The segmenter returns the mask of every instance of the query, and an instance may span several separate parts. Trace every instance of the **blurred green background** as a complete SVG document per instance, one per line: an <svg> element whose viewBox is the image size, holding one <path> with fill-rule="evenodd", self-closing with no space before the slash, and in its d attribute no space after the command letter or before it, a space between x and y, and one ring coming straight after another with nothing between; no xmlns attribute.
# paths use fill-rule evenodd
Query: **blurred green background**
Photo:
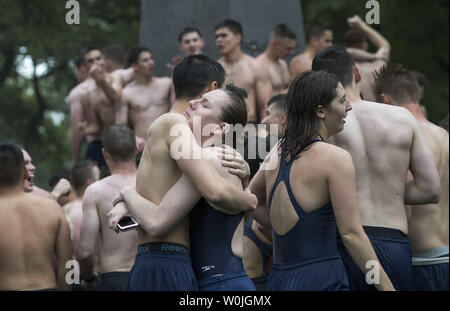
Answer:
<svg viewBox="0 0 450 311"><path fill-rule="evenodd" d="M63 168L70 168L71 164L69 124L69 107L64 98L77 83L73 73L73 61L83 47L92 44L101 47L118 42L127 50L139 43L140 0L79 0L81 25L67 25L65 21L66 12L65 1L59 0L31 1L27 0L0 0L0 141L10 140L22 145L31 155L36 168L35 184L48 190L48 181L53 173ZM423 72L428 81L423 102L427 109L431 121L437 123L447 115L449 94L448 61L449 0L380 0L380 25L371 25L390 41L392 48L391 61L403 63L407 68ZM347 29L346 19L356 13L364 19L367 12L365 0L301 0L305 25L315 20L320 20L331 25L334 30L334 42L342 45L344 33Z"/></svg>

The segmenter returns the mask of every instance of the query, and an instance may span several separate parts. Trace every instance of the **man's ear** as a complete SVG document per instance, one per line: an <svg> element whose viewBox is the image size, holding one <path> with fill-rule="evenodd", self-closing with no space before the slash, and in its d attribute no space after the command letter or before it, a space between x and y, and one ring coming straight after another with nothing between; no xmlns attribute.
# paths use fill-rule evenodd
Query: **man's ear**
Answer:
<svg viewBox="0 0 450 311"><path fill-rule="evenodd" d="M102 149L102 154L105 160L110 160L110 156L107 151L103 148Z"/></svg>
<svg viewBox="0 0 450 311"><path fill-rule="evenodd" d="M229 132L231 128L230 124L229 124L225 122L221 122L218 127L216 127L215 131L214 129L214 133L215 135L219 134L224 135Z"/></svg>
<svg viewBox="0 0 450 311"><path fill-rule="evenodd" d="M352 71L353 71L353 75L356 83L357 84L362 80L358 67L355 65L354 64Z"/></svg>
<svg viewBox="0 0 450 311"><path fill-rule="evenodd" d="M201 48L203 48L205 43L204 44L204 39L200 38L200 44Z"/></svg>
<svg viewBox="0 0 450 311"><path fill-rule="evenodd" d="M382 99L384 104L392 104L392 100L390 96L386 94L382 93L381 92L380 96Z"/></svg>
<svg viewBox="0 0 450 311"><path fill-rule="evenodd" d="M282 113L280 117L280 125L283 126L286 124L287 116L287 114L286 113Z"/></svg>
<svg viewBox="0 0 450 311"><path fill-rule="evenodd" d="M321 119L325 119L326 117L325 110L323 106L322 105L318 105L316 111L316 116Z"/></svg>
<svg viewBox="0 0 450 311"><path fill-rule="evenodd" d="M204 88L199 96L199 98L204 94L214 90L218 88L218 84L217 81L213 81Z"/></svg>

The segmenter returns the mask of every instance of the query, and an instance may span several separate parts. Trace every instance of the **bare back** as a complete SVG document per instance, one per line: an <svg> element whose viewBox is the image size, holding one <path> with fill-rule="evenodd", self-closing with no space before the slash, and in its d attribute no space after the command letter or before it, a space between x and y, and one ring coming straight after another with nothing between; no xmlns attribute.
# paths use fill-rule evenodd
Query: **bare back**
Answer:
<svg viewBox="0 0 450 311"><path fill-rule="evenodd" d="M133 230L117 234L109 228L108 223L107 214L111 209L111 203L114 199L124 187L135 184L135 178L134 174L114 174L95 183L89 187L89 194L95 198L95 203L100 223L100 271L103 273L118 271L130 271L135 259L138 243L138 234L136 230Z"/></svg>
<svg viewBox="0 0 450 311"><path fill-rule="evenodd" d="M369 226L386 227L396 229L408 234L408 227L404 205L405 183L410 161L410 152L414 133L412 125L415 121L412 116L406 109L387 105L364 101L352 102L353 110L348 113L344 130L340 133L330 138L330 141L346 150L351 154L356 169L357 195L362 225Z"/></svg>
<svg viewBox="0 0 450 311"><path fill-rule="evenodd" d="M147 84L139 84L135 80L125 87L122 94L122 100L127 107L129 119L129 127L133 129L136 135L144 139L146 138L146 133L151 124L161 115L168 112L171 106L171 94L172 82L170 78L159 78L155 77Z"/></svg>
<svg viewBox="0 0 450 311"><path fill-rule="evenodd" d="M78 198L63 206L63 209L65 216L70 228L70 236L72 241L73 253L75 255L78 248L80 237L80 233L82 217L83 215L82 200Z"/></svg>
<svg viewBox="0 0 450 311"><path fill-rule="evenodd" d="M170 149L167 138L170 134L171 128L170 118L179 118L179 113L167 113L155 120L148 130L147 135L147 141L137 173L136 182L136 190L140 195L158 205L166 193L178 180L182 173L175 160L173 160L170 154ZM188 219L183 219L167 236L160 238L151 238L144 230L139 230L139 243L154 242L166 242L182 244L189 248Z"/></svg>
<svg viewBox="0 0 450 311"><path fill-rule="evenodd" d="M58 204L52 200L40 198L30 194L21 195L7 198L0 198L0 290L33 290L53 288L57 288L57 278L53 263L55 254L59 263L64 263L71 259L70 239L68 225Z"/></svg>
<svg viewBox="0 0 450 311"><path fill-rule="evenodd" d="M449 135L445 130L427 121L418 121L424 135L427 144L433 155L439 174L441 186L441 198L438 204L417 205L412 207L412 212L409 224L409 235L412 253L417 253L433 249L439 247L449 245Z"/></svg>
<svg viewBox="0 0 450 311"><path fill-rule="evenodd" d="M290 78L288 67L285 61L280 59L275 62L270 60L264 52L256 58L258 64L266 68L269 74L272 87L272 92L271 97L283 93L287 93L287 89L289 84Z"/></svg>

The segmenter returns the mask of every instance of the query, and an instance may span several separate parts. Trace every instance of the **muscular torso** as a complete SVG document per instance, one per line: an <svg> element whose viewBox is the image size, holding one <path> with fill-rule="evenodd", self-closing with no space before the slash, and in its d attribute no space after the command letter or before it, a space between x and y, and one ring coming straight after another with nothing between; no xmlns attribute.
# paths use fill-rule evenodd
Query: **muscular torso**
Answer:
<svg viewBox="0 0 450 311"><path fill-rule="evenodd" d="M166 119L171 117L172 113L168 113L163 115L152 124L147 133L147 141L137 173L136 182L136 190L140 195L158 205L165 194L178 180L182 173L177 164L170 155L170 150L165 137L170 134L170 129L165 126ZM182 244L189 248L189 226L188 219L186 216L167 236L160 238L153 238L139 228L139 244L150 242L168 242Z"/></svg>
<svg viewBox="0 0 450 311"><path fill-rule="evenodd" d="M59 207L56 203L49 200L40 198L30 194L24 194L16 197L0 199L0 290L31 290L51 288L56 288L56 277L53 265L53 258L55 250L55 242L60 224Z"/></svg>
<svg viewBox="0 0 450 311"><path fill-rule="evenodd" d="M425 251L442 246L449 245L449 137L447 132L439 127L427 121L420 121L419 124L421 128L428 146L433 155L439 173L441 185L441 198L439 204L432 204L412 206L411 218L409 224L409 235L412 253L416 253Z"/></svg>
<svg viewBox="0 0 450 311"><path fill-rule="evenodd" d="M254 66L257 66L256 60L252 57L244 54L240 60L233 64L226 63L223 57L217 61L224 67L226 74L226 79L225 84L232 83L237 86L244 89L247 93L248 96L246 100L248 116L248 121L254 122L258 121L258 115L257 100L256 87L257 77L255 73Z"/></svg>
<svg viewBox="0 0 450 311"><path fill-rule="evenodd" d="M408 118L409 114L405 109L371 102L362 101L358 102L352 102L353 110L348 113L343 131L328 140L348 151L352 156L356 171L357 193L358 203L362 225L384 227L397 229L407 234L408 230L404 201L405 182L410 160L410 152L413 136L413 131Z"/></svg>
<svg viewBox="0 0 450 311"><path fill-rule="evenodd" d="M372 89L375 81L374 76L375 71L379 70L386 62L382 60L377 60L372 62L355 62L356 67L357 66L361 76L361 80L359 84L360 90L364 100L371 101L376 101L375 95Z"/></svg>
<svg viewBox="0 0 450 311"><path fill-rule="evenodd" d="M274 96L283 93L287 93L287 89L289 84L290 78L288 67L285 61L281 60L281 59L275 62L271 61L264 53L256 58L258 64L267 68L272 86L272 96Z"/></svg>
<svg viewBox="0 0 450 311"><path fill-rule="evenodd" d="M120 190L127 186L135 184L135 174L114 174L92 185L94 189L96 197L96 206L100 224L100 271L103 273L118 271L130 271L135 259L138 242L138 234L136 230L131 230L117 234L109 228L107 214L111 209L111 203L115 197L119 194Z"/></svg>
<svg viewBox="0 0 450 311"><path fill-rule="evenodd" d="M95 134L87 135L87 140L90 142L96 140L100 140L105 130L110 126L115 124L115 110L114 103L111 103L104 93L102 89L97 87L89 91L88 95L88 109L90 109L92 113L92 116L96 118L96 121L100 127L98 132ZM90 121L88 117L88 123Z"/></svg>
<svg viewBox="0 0 450 311"><path fill-rule="evenodd" d="M154 77L147 85L139 84L134 81L125 88L122 95L124 103L128 106L129 125L134 131L136 135L144 139L146 138L146 133L150 125L161 115L168 112L170 109L170 104L171 78L158 78Z"/></svg>

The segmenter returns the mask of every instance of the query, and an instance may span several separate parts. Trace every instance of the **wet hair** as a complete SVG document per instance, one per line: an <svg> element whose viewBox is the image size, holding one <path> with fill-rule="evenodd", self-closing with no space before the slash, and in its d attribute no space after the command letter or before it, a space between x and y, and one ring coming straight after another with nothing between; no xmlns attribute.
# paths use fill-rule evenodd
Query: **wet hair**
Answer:
<svg viewBox="0 0 450 311"><path fill-rule="evenodd" d="M269 101L267 107L268 105L268 107L272 105L277 111L281 113L286 112L287 100L287 95L285 94L280 94L273 96Z"/></svg>
<svg viewBox="0 0 450 311"><path fill-rule="evenodd" d="M352 58L348 52L344 48L335 46L327 49L317 54L314 58L312 64L312 70L317 71L324 71L335 74L338 77L344 88L350 86L353 81L353 69L354 63Z"/></svg>
<svg viewBox="0 0 450 311"><path fill-rule="evenodd" d="M200 96L201 92L211 83L215 81L217 82L219 88L221 88L225 80L225 72L221 64L203 55L191 55L186 57L174 68L173 75L173 80L175 95L177 99L183 98L192 99Z"/></svg>
<svg viewBox="0 0 450 311"><path fill-rule="evenodd" d="M283 24L280 24L276 25L272 33L273 38L280 39L286 38L289 39L296 40L296 35L294 31L289 27L285 24L281 23Z"/></svg>
<svg viewBox="0 0 450 311"><path fill-rule="evenodd" d="M229 96L231 100L230 104L223 107L222 108L219 118L222 122L226 122L232 126L238 125L242 125L242 131L247 123L247 108L245 99L247 98L247 92L243 89L236 86L232 84L228 84L223 90ZM234 128L235 131L231 130L224 135L222 143L227 143L234 148L238 148L238 141L242 140L242 148L244 145L244 137L243 133L235 132L236 131L240 131L238 127Z"/></svg>
<svg viewBox="0 0 450 311"><path fill-rule="evenodd" d="M23 153L19 146L11 142L8 141L4 142L0 142L0 187L7 187L14 186L19 184L25 167L25 162L24 158Z"/></svg>
<svg viewBox="0 0 450 311"><path fill-rule="evenodd" d="M247 92L243 89L236 86L232 84L228 84L224 90L230 97L232 102L231 104L226 106L223 108L219 117L220 120L227 123L231 125L240 124L244 126L247 124L247 108L245 100L247 97Z"/></svg>
<svg viewBox="0 0 450 311"><path fill-rule="evenodd" d="M92 51L96 50L101 51L98 47L94 46L89 46L82 49L82 50L79 57L81 58L82 62L83 65L85 62L85 56Z"/></svg>
<svg viewBox="0 0 450 311"><path fill-rule="evenodd" d="M361 49L366 39L366 35L361 31L359 30L351 29L346 32L344 38L345 46L351 48L357 48Z"/></svg>
<svg viewBox="0 0 450 311"><path fill-rule="evenodd" d="M142 52L149 52L150 54L150 50L148 48L140 46L138 46L131 49L128 55L128 61L129 65L138 63L139 57Z"/></svg>
<svg viewBox="0 0 450 311"><path fill-rule="evenodd" d="M336 89L340 80L336 75L322 71L317 72L313 71L306 71L295 78L290 85L287 96L287 116L284 135L281 140L281 145L285 153L285 159L294 159L298 158L300 151L305 144L314 139L319 135L319 124L316 113L318 105L321 105L326 109L337 95Z"/></svg>
<svg viewBox="0 0 450 311"><path fill-rule="evenodd" d="M102 49L102 53L104 57L111 60L115 63L123 67L125 66L125 54L124 50L121 45L117 44L113 44L108 46L107 46Z"/></svg>
<svg viewBox="0 0 450 311"><path fill-rule="evenodd" d="M184 35L195 32L199 35L200 38L202 38L202 35L199 29L194 27L185 27L182 32L181 32L178 37L178 41L180 44L182 40Z"/></svg>
<svg viewBox="0 0 450 311"><path fill-rule="evenodd" d="M327 30L332 31L332 30L329 25L326 24L318 21L311 23L307 28L305 33L306 39L306 41L308 44L313 37L318 38L322 37Z"/></svg>
<svg viewBox="0 0 450 311"><path fill-rule="evenodd" d="M243 40L243 29L240 23L235 20L231 19L226 19L215 26L214 30L216 31L221 28L228 28L234 35L239 34L240 34Z"/></svg>
<svg viewBox="0 0 450 311"><path fill-rule="evenodd" d="M106 150L111 157L112 161L117 162L127 162L131 160L135 161L136 140L133 131L125 125L115 125L108 127L103 136L102 141L104 149Z"/></svg>
<svg viewBox="0 0 450 311"><path fill-rule="evenodd" d="M94 167L97 165L93 161L89 160L84 160L76 163L72 168L70 174L70 178L74 189L77 194L81 194L85 187L88 180L91 179L93 180L95 178L94 171Z"/></svg>
<svg viewBox="0 0 450 311"><path fill-rule="evenodd" d="M69 181L70 181L70 170L66 169L63 169L53 174L49 181L49 188L52 190L60 180L64 178L65 179Z"/></svg>
<svg viewBox="0 0 450 311"><path fill-rule="evenodd" d="M383 93L389 95L392 99L400 104L405 101L411 100L418 103L420 100L420 86L415 76L402 65L397 63L390 63L385 65L374 74L375 78L373 89L378 101L382 101L381 94Z"/></svg>

